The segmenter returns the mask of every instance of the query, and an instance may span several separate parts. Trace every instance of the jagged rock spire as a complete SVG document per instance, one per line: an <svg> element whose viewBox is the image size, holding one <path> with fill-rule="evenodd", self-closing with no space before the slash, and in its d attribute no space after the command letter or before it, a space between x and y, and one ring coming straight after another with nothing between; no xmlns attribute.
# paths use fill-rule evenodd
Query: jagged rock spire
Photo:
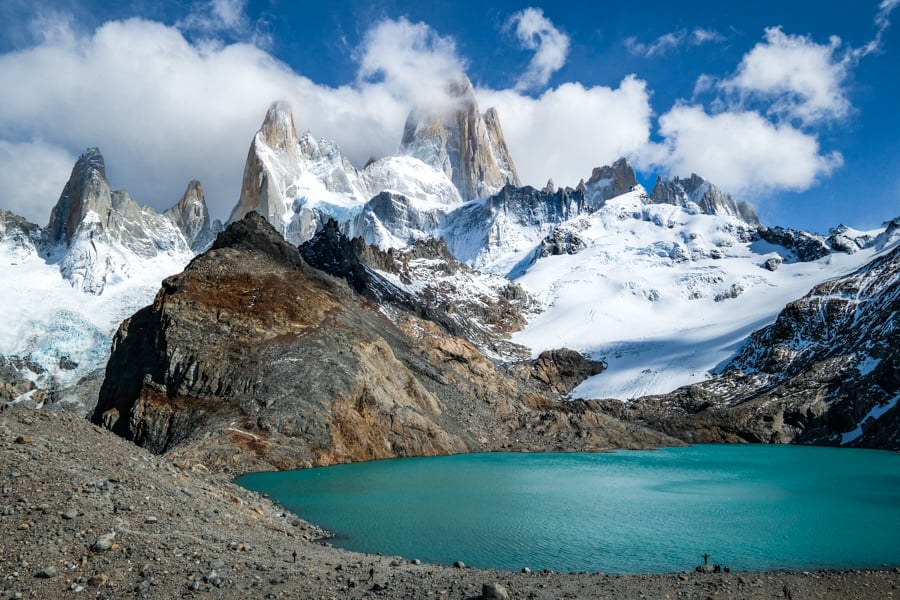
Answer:
<svg viewBox="0 0 900 600"><path fill-rule="evenodd" d="M402 153L415 157L445 173L456 186L464 201L493 194L508 184L522 186L506 145L497 113L493 108L482 114L479 110L473 87L468 78L463 75L447 84L448 101L438 106L420 107L410 112L405 125L401 146Z"/></svg>
<svg viewBox="0 0 900 600"><path fill-rule="evenodd" d="M738 218L751 225L759 225L759 220L751 205L743 201L736 200L727 192L696 174L692 174L689 178L683 179L676 177L670 180L666 180L658 177L651 195L652 202L659 204L665 203L683 207L687 201L698 205L703 214L716 215L726 215Z"/></svg>
<svg viewBox="0 0 900 600"><path fill-rule="evenodd" d="M180 229L191 249L196 252L201 250L211 243L213 234L208 210L202 185L198 180L191 180L188 185L182 197L176 205L164 212Z"/></svg>
<svg viewBox="0 0 900 600"><path fill-rule="evenodd" d="M76 162L57 203L52 210L49 224L47 229L50 241L69 243L89 210L104 218L112 208L111 189L106 179L104 159L98 148L92 147L85 150Z"/></svg>

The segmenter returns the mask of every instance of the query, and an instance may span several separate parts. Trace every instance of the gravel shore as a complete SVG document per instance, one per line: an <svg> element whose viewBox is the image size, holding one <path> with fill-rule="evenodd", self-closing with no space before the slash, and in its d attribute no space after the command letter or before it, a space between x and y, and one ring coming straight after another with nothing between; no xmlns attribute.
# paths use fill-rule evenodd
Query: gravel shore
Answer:
<svg viewBox="0 0 900 600"><path fill-rule="evenodd" d="M600 574L514 573L426 564L400 558L352 553L321 544L323 532L261 496L235 485L220 475L206 473L201 465L178 464L133 445L69 412L10 407L0 412L0 600L7 598L454 598L649 598L653 599L900 598L900 568L892 564L879 571L784 572L711 574L690 572L661 575L612 576Z"/></svg>

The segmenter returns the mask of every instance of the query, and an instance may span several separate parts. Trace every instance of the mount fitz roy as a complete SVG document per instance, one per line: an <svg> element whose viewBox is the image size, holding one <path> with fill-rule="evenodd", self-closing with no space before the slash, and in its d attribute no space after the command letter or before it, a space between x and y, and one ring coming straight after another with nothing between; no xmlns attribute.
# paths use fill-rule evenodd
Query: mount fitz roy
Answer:
<svg viewBox="0 0 900 600"><path fill-rule="evenodd" d="M356 167L329 141L297 133L291 106L274 102L249 147L239 198L224 229L210 221L199 182L191 182L180 202L161 214L139 206L124 193L109 190L102 156L93 148L80 157L45 229L5 212L0 215L0 255L4 277L28 284L3 298L17 326L0 338L3 399L38 404L72 402L99 423L155 451L178 453L227 470L224 457L238 451L242 468L281 468L392 456L484 450L642 447L691 441L794 442L896 448L900 390L896 297L900 219L870 232L839 226L826 236L762 225L751 207L699 176L658 180L648 194L625 158L599 168L573 187L522 187L493 108L482 113L467 79L449 84L448 104L410 112L397 154Z"/></svg>

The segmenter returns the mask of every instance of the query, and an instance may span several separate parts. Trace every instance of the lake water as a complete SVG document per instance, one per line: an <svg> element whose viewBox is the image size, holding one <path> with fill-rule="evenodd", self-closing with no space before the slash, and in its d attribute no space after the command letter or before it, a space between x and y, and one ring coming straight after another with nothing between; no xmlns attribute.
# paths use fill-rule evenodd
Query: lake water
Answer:
<svg viewBox="0 0 900 600"><path fill-rule="evenodd" d="M693 569L707 552L711 562L742 570L894 567L900 565L900 454L880 451L774 445L703 445L691 447L592 454L482 454L390 460L287 472L249 474L237 480L240 485L265 493L299 515L335 533L334 546L449 564L459 559L471 567L621 573L667 572Z"/></svg>

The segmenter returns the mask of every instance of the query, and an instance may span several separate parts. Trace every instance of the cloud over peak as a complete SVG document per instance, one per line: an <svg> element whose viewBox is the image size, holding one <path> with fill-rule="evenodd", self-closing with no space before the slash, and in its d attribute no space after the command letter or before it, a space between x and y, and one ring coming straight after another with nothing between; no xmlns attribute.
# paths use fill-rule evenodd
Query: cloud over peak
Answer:
<svg viewBox="0 0 900 600"><path fill-rule="evenodd" d="M514 27L516 37L524 48L535 51L527 68L520 76L515 85L516 90L523 91L546 86L551 76L564 65L569 51L570 41L568 36L557 28L550 20L545 17L542 10L538 8L527 8L512 15L508 23L508 27Z"/></svg>

